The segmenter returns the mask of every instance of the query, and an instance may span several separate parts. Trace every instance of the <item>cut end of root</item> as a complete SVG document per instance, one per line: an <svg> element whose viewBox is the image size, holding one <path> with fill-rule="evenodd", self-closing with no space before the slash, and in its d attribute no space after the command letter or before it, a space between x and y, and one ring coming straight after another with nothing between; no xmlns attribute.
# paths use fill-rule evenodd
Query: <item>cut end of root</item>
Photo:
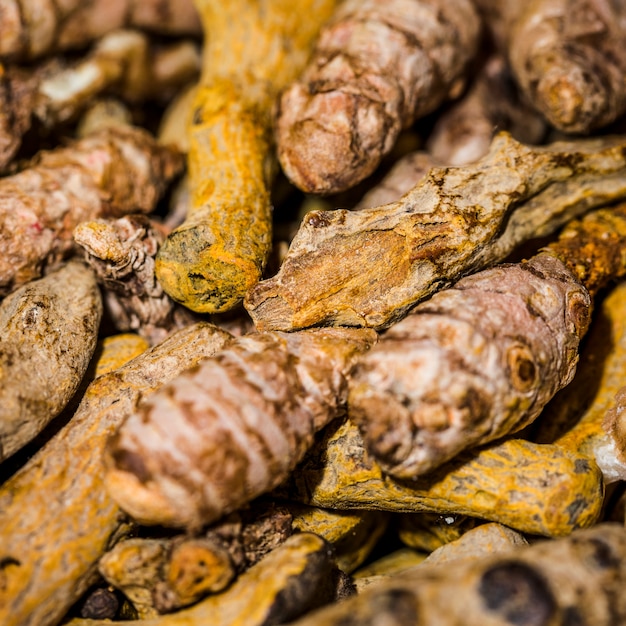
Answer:
<svg viewBox="0 0 626 626"><path fill-rule="evenodd" d="M555 127L565 132L574 133L586 133L609 122L604 117L606 100L612 97L611 93L606 93L596 77L590 74L581 72L580 68L572 67L571 72L565 73L548 71L537 84L537 106Z"/></svg>
<svg viewBox="0 0 626 626"><path fill-rule="evenodd" d="M221 313L232 309L239 305L248 291L260 278L261 270L256 264L246 259L226 253L217 246L212 246L203 238L194 236L189 229L171 234L161 247L156 258L155 270L157 278L164 290L173 300L198 313Z"/></svg>

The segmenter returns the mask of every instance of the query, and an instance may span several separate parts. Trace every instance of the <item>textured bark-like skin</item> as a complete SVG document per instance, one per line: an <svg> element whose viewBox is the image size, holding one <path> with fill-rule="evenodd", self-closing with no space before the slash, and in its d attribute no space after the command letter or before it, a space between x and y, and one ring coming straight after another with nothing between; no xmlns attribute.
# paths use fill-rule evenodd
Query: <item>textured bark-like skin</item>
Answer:
<svg viewBox="0 0 626 626"><path fill-rule="evenodd" d="M610 427L611 419L604 420L615 408L616 395L623 386L626 372L626 285L622 283L612 289L595 313L574 380L549 403L536 423L533 439L542 443L553 443L592 457L602 470L607 483L626 479L626 461L623 457L623 442Z"/></svg>
<svg viewBox="0 0 626 626"><path fill-rule="evenodd" d="M455 626L460 623L466 626L549 626L555 624L591 624L605 626L621 623L626 617L626 600L622 592L626 579L626 532L619 524L607 524L576 532L571 537L549 541L541 541L508 554L497 555L455 563L453 567L425 567L421 565L366 590L361 594L336 605L318 610L294 622L292 626L341 626L401 624L405 626Z"/></svg>
<svg viewBox="0 0 626 626"><path fill-rule="evenodd" d="M540 254L521 264L502 265L469 276L417 306L411 314L384 333L376 346L355 365L350 379L349 416L359 426L369 449L386 471L400 478L412 478L425 474L449 460L462 451L518 431L534 421L553 395L572 380L578 360L578 345L590 322L591 301L587 291L558 259L547 254Z"/></svg>
<svg viewBox="0 0 626 626"><path fill-rule="evenodd" d="M4 460L28 443L64 408L77 390L95 351L102 312L102 303L99 289L93 271L80 261L71 261L48 276L25 285L5 298L0 305L0 461Z"/></svg>
<svg viewBox="0 0 626 626"><path fill-rule="evenodd" d="M116 220L104 219L82 222L73 230L74 241L84 249L86 260L95 271L99 281L105 288L105 302L110 314L110 318L118 331L134 330L141 334L153 345L160 343L169 333L199 321L199 317L173 301L164 291L154 274L155 258L159 245L165 239L165 234L158 224L142 214L133 214Z"/></svg>
<svg viewBox="0 0 626 626"><path fill-rule="evenodd" d="M330 22L321 33L313 55L304 72L281 96L276 125L276 138L280 163L287 177L303 191L315 193L336 193L352 187L372 173L392 148L401 130L435 109L445 100L459 95L466 79L465 72L477 49L481 25L472 3L466 0L390 0L383 5L373 0L346 0L341 4Z"/></svg>
<svg viewBox="0 0 626 626"><path fill-rule="evenodd" d="M158 145L148 132L138 128L114 128L110 127L67 146L40 153L26 169L0 180L0 295L5 295L19 286L40 276L44 270L72 253L74 244L71 233L78 223L102 216L119 216L135 212L151 212L172 178L182 170L184 163L182 155L166 147Z"/></svg>
<svg viewBox="0 0 626 626"><path fill-rule="evenodd" d="M389 516L386 512L373 510L345 511L325 509L292 503L287 503L288 508L293 514L293 528L303 532L312 532L321 536L332 545L337 565L343 572L350 574L368 558L376 544L388 527Z"/></svg>
<svg viewBox="0 0 626 626"><path fill-rule="evenodd" d="M39 82L33 107L35 115L46 125L50 126L72 119L96 96L106 91L117 93L126 102L140 102L152 99L165 100L188 82L197 78L200 70L200 52L196 44L186 40L163 46L154 46L147 34L134 30L118 30L104 36L80 61L48 76Z"/></svg>
<svg viewBox="0 0 626 626"><path fill-rule="evenodd" d="M135 406L139 395L154 389L202 359L220 350L231 337L211 324L200 324L180 331L119 369L98 378L89 386L75 414L68 424L0 488L0 623L7 626L49 626L56 625L94 581L98 560L124 529L125 517L104 489L102 456L106 441Z"/></svg>
<svg viewBox="0 0 626 626"><path fill-rule="evenodd" d="M601 208L567 224L556 240L545 247L545 252L561 260L577 279L585 287L592 297L610 282L622 278L626 273L626 203L620 203L608 208Z"/></svg>
<svg viewBox="0 0 626 626"><path fill-rule="evenodd" d="M319 324L366 326L382 329L399 320L419 301L467 274L504 259L518 245L529 238L546 236L571 219L594 207L623 198L626 193L625 137L609 137L557 143L535 148L516 143L506 132L496 135L488 154L474 165L431 169L428 175L397 202L380 207L352 212L345 210L311 212L305 216L279 272L273 278L259 282L248 294L245 305L259 330L291 330Z"/></svg>
<svg viewBox="0 0 626 626"><path fill-rule="evenodd" d="M245 294L259 279L267 261L271 245L272 208L269 193L269 185L275 169L271 121L271 111L278 93L303 67L320 27L333 11L337 0L301 0L297 3L285 0L240 0L225 2L218 0L195 0L205 29L201 80L195 93L189 136L188 169L191 201L186 220L168 236L157 256L156 274L166 292L175 300L197 312L216 313L231 309L241 302Z"/></svg>
<svg viewBox="0 0 626 626"><path fill-rule="evenodd" d="M265 626L286 623L311 610L333 600L335 592L331 551L328 544L320 537L311 533L296 533L255 565L241 575L237 581L225 592L207 598L191 608L139 622L143 626L197 626L204 623L213 626ZM68 622L67 626L111 626L111 621L74 619ZM121 622L130 626L135 622Z"/></svg>
<svg viewBox="0 0 626 626"><path fill-rule="evenodd" d="M92 0L88 2L81 0L4 0L0 6L0 58L16 61L24 61L66 50L84 47L94 40L114 30L125 27L134 27L169 34L182 34L199 35L201 31L200 21L192 0Z"/></svg>
<svg viewBox="0 0 626 626"><path fill-rule="evenodd" d="M463 453L455 461L413 481L400 481L384 473L367 451L357 427L347 420L326 429L323 436L280 491L280 495L320 507L343 509L374 509L401 512L430 512L465 515L501 523L521 532L549 536L567 535L575 529L592 525L598 521L603 501L604 487L600 470L587 456L575 454L555 445L541 445L519 439L513 439L472 452Z"/></svg>
<svg viewBox="0 0 626 626"><path fill-rule="evenodd" d="M533 0L522 5L508 3L513 14L509 19L506 44L510 61L517 81L531 103L558 129L573 133L586 133L606 125L626 111L626 88L623 78L626 68L626 51L623 42L626 31L626 8L623 3L604 0Z"/></svg>
<svg viewBox="0 0 626 626"><path fill-rule="evenodd" d="M107 487L112 497L134 518L142 523L197 528L237 509L285 480L312 443L315 433L345 410L347 387L346 375L356 358L375 342L377 334L367 329L315 329L300 333L258 333L240 337L219 354L180 376L154 393L145 395L139 408L122 426L107 448Z"/></svg>

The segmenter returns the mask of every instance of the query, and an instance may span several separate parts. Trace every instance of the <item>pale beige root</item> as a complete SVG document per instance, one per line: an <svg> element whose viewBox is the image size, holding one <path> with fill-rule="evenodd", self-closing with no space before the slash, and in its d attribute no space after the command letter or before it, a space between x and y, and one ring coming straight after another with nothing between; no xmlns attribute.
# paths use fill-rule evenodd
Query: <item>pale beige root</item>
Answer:
<svg viewBox="0 0 626 626"><path fill-rule="evenodd" d="M336 591L331 552L327 543L320 537L311 533L296 533L247 571L225 592L210 596L191 608L158 617L137 622L138 626L198 626L205 623L214 626L269 626L273 624L286 623L311 610L334 600ZM111 621L72 619L66 626L111 626ZM130 626L135 622L121 622Z"/></svg>
<svg viewBox="0 0 626 626"><path fill-rule="evenodd" d="M556 445L541 445L519 439L512 439L461 455L453 462L434 471L430 475L411 481L401 481L385 474L368 453L357 427L347 419L330 426L280 491L280 496L316 506L346 510L357 509L371 509L410 513L425 511L448 515L463 515L501 523L521 532L538 535L555 536L567 535L577 528L593 525L600 517L604 494L602 473L594 462L584 455L569 452Z"/></svg>
<svg viewBox="0 0 626 626"><path fill-rule="evenodd" d="M361 594L336 605L315 611L294 622L293 626L341 626L401 624L405 626L457 626L501 626L520 625L545 626L560 624L592 624L596 626L612 626L626 620L626 600L622 592L626 579L626 533L620 525L605 523L592 528L578 531L570 537L557 540L544 540L506 554L496 555L455 563L453 567L425 567L421 565L366 590Z"/></svg>
<svg viewBox="0 0 626 626"><path fill-rule="evenodd" d="M498 554L508 552L528 545L527 539L520 533L499 523L487 523L470 530L455 541L442 545L430 554L424 561L423 565L443 564L466 559L473 559L492 554Z"/></svg>
<svg viewBox="0 0 626 626"><path fill-rule="evenodd" d="M339 569L346 573L350 574L368 558L378 541L387 529L390 515L382 511L343 511L319 508L295 503L287 503L286 505L293 515L293 528L303 532L313 532L319 535L329 542L333 547L336 562Z"/></svg>
<svg viewBox="0 0 626 626"><path fill-rule="evenodd" d="M84 249L86 260L94 270L99 282L103 285L105 303L112 323L118 331L136 331L147 339L154 346L176 330L200 321L199 316L174 302L163 290L154 273L155 257L159 246L165 238L164 229L145 215L133 214L114 220L101 218L97 220L81 222L73 231L74 241Z"/></svg>
<svg viewBox="0 0 626 626"><path fill-rule="evenodd" d="M123 592L131 601L142 619L173 611L192 604L209 594L222 592L239 575L285 541L292 533L292 514L284 507L265 504L253 506L228 516L198 536L180 535L167 538L134 538L118 543L100 559L98 569L107 582Z"/></svg>
<svg viewBox="0 0 626 626"><path fill-rule="evenodd" d="M626 86L622 77L626 71L626 49L623 44L626 33L626 5L608 0L530 0L509 25L507 43L508 55L517 81L527 98L546 118L554 127L569 133L586 133L605 126L626 111Z"/></svg>
<svg viewBox="0 0 626 626"><path fill-rule="evenodd" d="M463 89L467 67L477 49L480 31L480 22L471 2L464 0L390 0L382 4L373 0L345 0L321 33L313 55L302 75L281 95L276 124L276 139L281 166L288 178L303 191L317 193L336 193L352 187L370 175L393 146L401 130L437 108L446 99L458 96Z"/></svg>
<svg viewBox="0 0 626 626"><path fill-rule="evenodd" d="M98 559L123 531L126 519L104 488L102 456L106 442L124 418L135 408L139 395L154 389L223 347L231 337L210 324L200 324L177 332L161 344L143 353L121 368L98 378L89 386L73 418L12 477L0 487L0 582L0 622L5 626L54 626L94 581Z"/></svg>
<svg viewBox="0 0 626 626"><path fill-rule="evenodd" d="M87 2L79 0L4 0L0 6L0 57L18 61L25 61L71 49L83 48L93 41L113 31L124 27L137 28L170 35L201 35L200 21L192 0L94 0Z"/></svg>
<svg viewBox="0 0 626 626"><path fill-rule="evenodd" d="M123 425L108 446L106 483L110 494L130 515L141 523L198 528L240 507L284 481L312 443L316 432L344 410L347 391L346 374L356 358L375 342L375 332L364 329L317 329L299 333L258 333L240 337L219 354L180 376L154 393L145 395L138 409Z"/></svg>
<svg viewBox="0 0 626 626"><path fill-rule="evenodd" d="M189 144L188 170L191 201L185 221L171 233L160 248L157 258L156 274L166 292L176 301L197 312L220 313L240 305L245 294L259 279L267 262L271 246L272 212L269 187L277 169L271 127L272 109L279 92L303 67L320 27L336 7L337 0L230 0L196 0L205 30L201 77L193 100L191 122L187 130Z"/></svg>
<svg viewBox="0 0 626 626"><path fill-rule="evenodd" d="M182 155L157 143L147 131L132 127L110 127L64 147L39 153L30 166L16 174L0 179L0 294L6 294L23 284L40 276L45 269L54 265L74 251L72 232L77 223L102 216L118 217L133 212L147 213L153 210L157 201L166 189L169 181L182 170L184 163Z"/></svg>
<svg viewBox="0 0 626 626"><path fill-rule="evenodd" d="M615 457L615 461L612 469L617 470L620 480L624 479L626 460L626 387L622 387L615 395L612 406L607 412L603 421L603 427L610 437L610 445L608 453L605 450L603 456Z"/></svg>
<svg viewBox="0 0 626 626"><path fill-rule="evenodd" d="M46 77L38 84L33 113L46 125L50 126L73 119L97 94L115 92L126 102L142 102L148 100L167 100L181 87L198 76L200 69L200 52L196 43L186 40L167 45L155 46L146 34L135 30L118 30L106 35L77 63Z"/></svg>
<svg viewBox="0 0 626 626"><path fill-rule="evenodd" d="M158 45L153 43L146 34L133 30L118 30L105 36L77 63L57 56L39 63L27 70L16 67L0 68L0 171L5 170L20 147L23 135L30 129L34 119L47 129L69 120L73 120L101 94L116 94L127 102L168 101L181 86L198 77L200 66L200 47L190 40Z"/></svg>
<svg viewBox="0 0 626 626"><path fill-rule="evenodd" d="M396 522L398 538L406 545L417 550L430 553L442 546L457 540L468 531L475 527L477 520L467 516L451 514L417 513L413 514L401 514Z"/></svg>
<svg viewBox="0 0 626 626"><path fill-rule="evenodd" d="M376 346L356 364L350 379L349 415L362 432L367 446L386 472L400 478L412 478L426 474L465 450L520 430L535 420L549 400L573 378L578 360L578 345L588 326L591 314L591 301L587 291L558 259L544 253L524 263L498 266L469 276L417 306L409 316L386 331Z"/></svg>
<svg viewBox="0 0 626 626"><path fill-rule="evenodd" d="M585 454L594 459L601 469L606 483L626 479L626 461L620 458L619 440L615 438L603 428L605 416L612 408L617 393L623 387L626 373L626 284L622 283L613 288L594 313L589 332L584 344L576 374L571 384L557 394L544 410L535 424L532 439L541 443L554 443L570 450Z"/></svg>
<svg viewBox="0 0 626 626"><path fill-rule="evenodd" d="M64 408L77 390L95 351L102 311L102 301L94 273L84 264L78 261L71 261L45 277L25 285L5 298L0 304L0 461L4 460L28 443Z"/></svg>
<svg viewBox="0 0 626 626"><path fill-rule="evenodd" d="M494 54L484 62L466 94L438 117L426 142L425 147L435 160L448 165L464 165L478 160L488 153L493 136L499 131L508 131L517 140L525 144L540 144L547 133L547 124L541 115L522 100L506 59L498 54Z"/></svg>
<svg viewBox="0 0 626 626"><path fill-rule="evenodd" d="M152 591L155 582L159 580L162 566L166 560L172 541L168 539L144 538L130 538L118 542L103 554L98 563L98 570L102 577L113 587L121 591L132 604L140 620L155 617L159 614L154 607Z"/></svg>
<svg viewBox="0 0 626 626"><path fill-rule="evenodd" d="M150 347L147 341L143 338L133 333L123 333L116 335L110 335L102 339L99 343L96 349L94 375L96 377L106 374L124 365L129 361L145 352Z"/></svg>
<svg viewBox="0 0 626 626"><path fill-rule="evenodd" d="M278 274L257 284L247 295L245 305L259 330L291 330L319 324L334 324L383 328L402 318L420 300L467 274L504 259L516 246L530 238L546 236L572 218L592 208L623 198L626 193L626 138L617 136L557 143L535 148L516 143L506 132L496 136L487 155L476 163L462 167L435 168L398 202L360 211L339 210L311 212L304 218Z"/></svg>

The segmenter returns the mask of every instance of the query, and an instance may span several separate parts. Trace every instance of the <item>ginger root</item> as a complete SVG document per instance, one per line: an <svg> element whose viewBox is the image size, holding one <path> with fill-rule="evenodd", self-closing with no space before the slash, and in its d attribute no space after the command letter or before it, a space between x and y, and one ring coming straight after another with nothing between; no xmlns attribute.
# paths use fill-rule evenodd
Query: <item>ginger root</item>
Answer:
<svg viewBox="0 0 626 626"><path fill-rule="evenodd" d="M394 145L401 130L435 109L446 99L458 96L464 87L467 66L476 53L481 25L472 3L467 0L390 0L382 4L373 0L344 0L320 35L313 55L302 75L281 96L276 125L278 155L284 172L293 183L306 192L335 193L348 189L371 174Z"/></svg>
<svg viewBox="0 0 626 626"><path fill-rule="evenodd" d="M46 270L74 252L73 230L80 222L102 216L116 217L133 212L151 212L166 188L169 181L183 169L184 161L179 153L157 143L148 132L139 128L118 126L104 129L66 146L39 153L29 167L13 175L0 179L0 296L9 293L21 285L40 276Z"/></svg>
<svg viewBox="0 0 626 626"><path fill-rule="evenodd" d="M219 354L180 376L153 394L146 394L136 412L124 423L108 446L106 483L110 494L131 516L142 523L197 528L239 508L254 498L274 488L287 477L313 442L315 433L344 410L347 388L346 374L355 359L375 342L375 333L367 329L315 329L298 333L256 333L238 338Z"/></svg>

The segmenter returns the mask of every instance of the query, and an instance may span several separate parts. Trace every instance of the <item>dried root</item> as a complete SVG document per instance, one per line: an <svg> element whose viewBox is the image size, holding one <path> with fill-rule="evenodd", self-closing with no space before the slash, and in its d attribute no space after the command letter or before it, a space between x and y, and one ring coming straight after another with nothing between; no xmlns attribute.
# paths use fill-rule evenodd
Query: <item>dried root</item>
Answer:
<svg viewBox="0 0 626 626"><path fill-rule="evenodd" d="M141 619L155 617L161 613L168 613L195 603L206 595L223 592L235 578L285 541L292 533L292 517L287 509L274 506L257 506L231 515L199 536L178 535L172 538L134 538L119 542L99 560L98 569L107 582L124 593L132 602Z"/></svg>
<svg viewBox="0 0 626 626"><path fill-rule="evenodd" d="M608 209L600 209L567 225L558 240L523 264L501 266L469 276L417 306L411 314L386 332L376 347L357 364L352 377L349 400L351 417L361 427L368 446L385 470L398 477L409 478L424 474L456 455L459 451L518 431L533 422L553 395L572 380L578 359L578 345L591 320L591 298L603 285L626 274L626 204Z"/></svg>
<svg viewBox="0 0 626 626"><path fill-rule="evenodd" d="M53 266L73 252L72 230L81 222L103 216L119 216L134 212L151 212L172 178L181 171L184 164L180 154L158 144L147 132L138 128L111 127L84 138L68 146L40 153L29 167L18 173L0 180L0 294L7 294L23 284L40 276L45 268Z"/></svg>
<svg viewBox="0 0 626 626"><path fill-rule="evenodd" d="M34 105L34 113L43 124L50 126L72 119L96 96L104 92L118 94L124 101L134 103L149 100L167 100L183 86L197 78L200 68L200 53L196 44L187 40L159 47L152 45L149 38L142 32L130 30L120 30L105 35L79 63L48 75L38 84Z"/></svg>
<svg viewBox="0 0 626 626"><path fill-rule="evenodd" d="M495 137L489 153L475 164L463 167L435 168L399 201L381 207L352 212L343 210L309 212L305 217L276 276L260 282L247 295L245 305L259 330L291 330L319 324L332 324L384 328L401 319L418 302L466 274L504 259L518 245L529 238L546 236L571 219L593 208L626 196L625 137L609 137L553 144L534 148L517 143L506 132Z"/></svg>
<svg viewBox="0 0 626 626"><path fill-rule="evenodd" d="M504 554L458 562L452 567L426 567L420 564L410 571L392 577L387 581L370 587L354 598L315 612L295 622L293 626L335 626L399 624L415 626L452 626L458 624L469 626L508 626L512 624L544 626L551 624L593 624L599 626L609 626L626 619L626 604L621 593L626 577L626 533L620 525L606 523L595 528L578 531L570 537L555 541L544 541Z"/></svg>
<svg viewBox="0 0 626 626"><path fill-rule="evenodd" d="M446 165L464 165L475 162L487 154L495 134L501 131L508 131L511 136L522 143L539 144L546 132L546 124L541 115L520 101L519 93L512 79L508 65L501 55L493 55L485 61L465 95L438 116L426 142L424 151L411 152L399 159L380 183L368 191L355 208L360 209L381 206L398 200L428 174L431 168Z"/></svg>
<svg viewBox="0 0 626 626"><path fill-rule="evenodd" d="M1 301L0 309L0 462L13 454L34 438L67 404L78 388L95 349L102 310L101 298L93 272L80 262L72 261L42 279L30 282Z"/></svg>
<svg viewBox="0 0 626 626"><path fill-rule="evenodd" d="M311 533L296 533L247 571L224 593L209 597L194 606L171 615L165 615L141 621L141 626L177 626L201 624L210 624L214 626L266 626L270 624L286 623L314 608L321 606L335 599L337 588L334 566L328 544L320 537ZM66 626L111 626L111 621L73 619Z"/></svg>
<svg viewBox="0 0 626 626"><path fill-rule="evenodd" d="M623 78L626 68L626 49L623 44L626 33L626 8L623 3L604 0L533 0L513 9L514 15L509 18L506 46L511 64L517 81L531 103L539 110L554 127L569 133L586 133L609 124L626 111L626 89Z"/></svg>
<svg viewBox="0 0 626 626"><path fill-rule="evenodd" d="M603 472L605 483L626 479L626 462L623 457L623 441L608 424L619 422L614 418L618 409L615 405L616 395L623 386L626 367L626 284L622 283L613 289L603 301L596 312L580 358L580 362L573 382L560 392L542 413L532 434L533 439L542 443L554 443L568 450L587 455L597 463Z"/></svg>
<svg viewBox="0 0 626 626"><path fill-rule="evenodd" d="M466 0L391 0L382 5L371 0L348 0L343 2L319 37L314 54L299 80L289 87L281 97L276 127L279 157L283 170L293 183L307 192L334 193L350 188L371 174L394 145L401 130L435 109L445 100L459 95L463 88L467 66L477 50L480 24L472 4Z"/></svg>
<svg viewBox="0 0 626 626"><path fill-rule="evenodd" d="M357 364L351 379L349 400L350 416L362 430L369 449L387 472L404 479L424 475L464 450L519 430L534 421L554 394L572 380L578 359L578 345L589 324L591 303L587 292L555 258L543 254L524 264L497 267L464 278L452 288L440 292L421 304L406 318L389 329L376 347Z"/></svg>
<svg viewBox="0 0 626 626"><path fill-rule="evenodd" d="M107 448L108 470L106 478L109 492L129 514L142 523L199 528L242 506L285 480L312 443L316 432L343 411L347 389L346 373L355 359L375 341L374 331L342 329L320 329L297 333L259 333L241 337L215 357L207 360L154 393L145 396L137 412L128 419Z"/></svg>
<svg viewBox="0 0 626 626"><path fill-rule="evenodd" d="M106 442L126 416L135 409L139 395L154 389L223 347L231 336L209 324L199 324L179 331L157 346L135 358L123 367L96 379L88 388L72 419L12 477L0 487L0 623L15 626L55 626L92 583L98 560L114 541L125 533L126 519L104 488L103 453Z"/></svg>
<svg viewBox="0 0 626 626"><path fill-rule="evenodd" d="M269 187L275 169L271 131L271 110L277 94L297 73L304 64L320 26L331 13L336 0L302 0L296 5L285 0L274 1L244 0L225 2L218 0L196 0L205 28L206 42L203 49L203 67L200 84L195 92L191 125L188 130L189 146L188 164L191 202L185 222L171 233L158 251L156 271L164 290L176 301L197 312L212 313L227 311L240 304L245 294L259 279L267 261L271 245L272 209L269 194ZM303 14L307 15L305 22L298 18Z"/></svg>
<svg viewBox="0 0 626 626"><path fill-rule="evenodd" d="M105 302L111 319L118 331L137 331L153 345L160 343L171 332L199 321L198 316L173 301L163 290L154 273L155 258L159 245L165 238L165 234L158 224L141 214L134 214L114 220L100 220L81 222L74 230L73 234L75 242L85 249L85 258L94 269L99 280L105 288Z"/></svg>
<svg viewBox="0 0 626 626"><path fill-rule="evenodd" d="M464 452L452 462L419 479L404 482L385 474L367 451L357 427L347 420L329 427L285 485L278 491L279 495L316 506L346 510L357 509L374 509L401 512L431 512L443 515L462 515L497 522L522 532L537 535L564 536L576 529L591 526L599 520L604 497L604 486L601 471L587 455L568 451L557 445L541 445L519 439L512 439L471 452Z"/></svg>

